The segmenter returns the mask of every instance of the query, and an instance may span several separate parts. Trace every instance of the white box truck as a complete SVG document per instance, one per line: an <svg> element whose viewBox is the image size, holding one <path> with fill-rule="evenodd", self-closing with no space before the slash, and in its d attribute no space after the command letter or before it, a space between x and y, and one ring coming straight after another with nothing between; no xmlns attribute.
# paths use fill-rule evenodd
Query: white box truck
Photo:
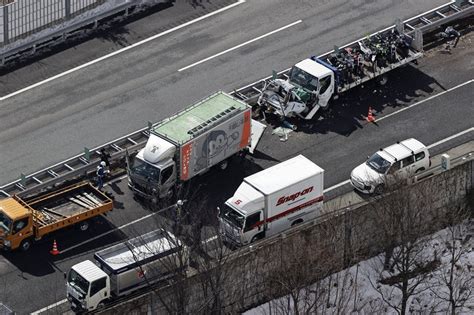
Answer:
<svg viewBox="0 0 474 315"><path fill-rule="evenodd" d="M226 242L234 246L241 246L265 237L275 235L292 226L315 218L320 214L323 203L323 192L324 170L302 155L300 155L245 178L233 196L227 200L223 208L219 210L219 220L220 232Z"/></svg>
<svg viewBox="0 0 474 315"><path fill-rule="evenodd" d="M95 262L87 260L72 266L66 276L67 298L75 312L92 311L121 296L125 295L149 285L173 276L180 272L187 270L189 257L188 248L183 244L171 233L162 229L158 229L130 240L102 250L94 254Z"/></svg>
<svg viewBox="0 0 474 315"><path fill-rule="evenodd" d="M176 185L189 180L195 176L208 170L215 165L219 165L222 170L226 168L229 158L239 152L248 148L253 151L266 126L251 119L251 107L245 103L224 92L217 92L171 117L167 118L151 127L149 138L145 147L134 157L128 159L129 186L136 194L146 198L155 200L173 195Z"/></svg>

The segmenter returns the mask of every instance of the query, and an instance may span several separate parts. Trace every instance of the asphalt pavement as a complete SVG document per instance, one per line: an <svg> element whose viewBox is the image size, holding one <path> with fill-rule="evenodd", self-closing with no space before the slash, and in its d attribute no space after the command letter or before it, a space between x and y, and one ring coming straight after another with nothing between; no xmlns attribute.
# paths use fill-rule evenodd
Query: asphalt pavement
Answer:
<svg viewBox="0 0 474 315"><path fill-rule="evenodd" d="M290 4L279 1L249 1L223 13L104 61L0 102L0 122L4 127L0 133L1 182L13 181L20 172L28 173L78 153L85 146L92 147L145 126L147 120L157 120L218 89L229 91L268 75L271 69L280 70L309 55L322 53L331 49L333 45L348 42L388 24L397 17L407 18L443 3L435 1L396 4L391 1L379 1L357 6L340 1L324 1L317 5L310 1L298 1ZM210 226L215 218L215 206L231 196L243 177L298 154L304 154L326 170L325 186L329 187L347 179L352 169L377 149L408 137L414 137L429 145L473 126L474 112L472 104L473 78L472 37L468 37L450 54L437 50L429 51L417 66L409 65L390 74L388 84L382 87L371 83L339 100L324 119L303 125L284 142L268 128L255 155L231 164L225 174L214 171L197 180L191 193L201 204L193 204ZM53 240L46 240L27 253L7 253L0 258L0 299L21 314L33 311L64 299L65 295L63 272L79 261L92 258L93 251L131 236L143 233L161 224L166 216L153 215L156 210L134 200L126 185L126 178L106 188L115 195L115 210L84 234L71 229L57 235L59 250L68 250L55 258L48 254ZM304 22L268 38L181 72L176 70L299 19ZM473 139L470 133L432 148L433 155L459 144ZM369 124L364 120L369 105L374 108L378 122ZM145 18L142 27L156 21L166 9ZM101 238L93 238L107 231L114 231ZM30 69L33 77L42 71ZM24 72L16 78L23 83ZM114 228L129 224L118 232ZM190 16L196 11L190 6Z"/></svg>
<svg viewBox="0 0 474 315"><path fill-rule="evenodd" d="M320 54L332 49L334 45L342 45L392 24L398 18L406 19L446 2L441 0L406 2L380 0L368 2L326 1L272 1L248 0L240 5L167 34L141 45L8 98L9 93L100 56L117 50L122 45L135 42L151 34L152 25L156 25L155 35L174 27L173 15L177 14L176 21L188 21L205 13L202 8L194 8L188 4L177 1L181 9L167 8L131 25L125 25L114 36L127 38L122 41L104 38L100 38L71 47L65 51L2 76L3 84L0 108L0 142L2 146L0 153L0 183L6 183L18 178L20 173L28 174L82 152L84 147L93 147L146 126L147 121L158 121L217 90L230 91L269 75L272 69L281 70L311 55ZM182 68L290 24L299 20L303 22L181 72ZM208 3L216 4L221 2L215 0Z"/></svg>

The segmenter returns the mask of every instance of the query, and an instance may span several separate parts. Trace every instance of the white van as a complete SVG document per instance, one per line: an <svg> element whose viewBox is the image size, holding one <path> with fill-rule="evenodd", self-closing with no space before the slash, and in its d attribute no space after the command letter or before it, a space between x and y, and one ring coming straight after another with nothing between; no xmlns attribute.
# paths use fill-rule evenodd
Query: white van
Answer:
<svg viewBox="0 0 474 315"><path fill-rule="evenodd" d="M363 193L372 194L381 194L384 190L385 185L392 181L408 178L419 172L426 170L431 166L430 156L427 147L418 140L412 138L397 143L380 150L372 155L368 160L354 169L351 173L351 183L354 188Z"/></svg>

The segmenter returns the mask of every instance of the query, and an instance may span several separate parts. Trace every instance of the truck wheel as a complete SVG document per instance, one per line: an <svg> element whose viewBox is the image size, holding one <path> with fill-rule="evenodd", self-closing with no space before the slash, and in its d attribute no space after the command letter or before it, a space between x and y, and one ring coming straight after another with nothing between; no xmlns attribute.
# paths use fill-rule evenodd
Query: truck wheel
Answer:
<svg viewBox="0 0 474 315"><path fill-rule="evenodd" d="M32 244L32 243L31 239L26 239L22 241L20 245L20 250L24 252L28 251L30 248Z"/></svg>
<svg viewBox="0 0 474 315"><path fill-rule="evenodd" d="M299 219L293 222L292 223L291 225L292 227L297 225L304 222L303 221L302 219Z"/></svg>
<svg viewBox="0 0 474 315"><path fill-rule="evenodd" d="M380 195L383 194L384 190L384 185L382 184L380 184L376 186L374 190L374 194L376 195Z"/></svg>
<svg viewBox="0 0 474 315"><path fill-rule="evenodd" d="M78 226L80 230L81 231L83 232L88 230L89 226L89 223L87 221L84 221L80 222Z"/></svg>
<svg viewBox="0 0 474 315"><path fill-rule="evenodd" d="M219 163L219 169L222 170L222 171L227 169L228 165L228 160L225 160Z"/></svg>
<svg viewBox="0 0 474 315"><path fill-rule="evenodd" d="M253 243L263 238L263 235L262 234L258 234L256 235L252 238L250 243Z"/></svg>

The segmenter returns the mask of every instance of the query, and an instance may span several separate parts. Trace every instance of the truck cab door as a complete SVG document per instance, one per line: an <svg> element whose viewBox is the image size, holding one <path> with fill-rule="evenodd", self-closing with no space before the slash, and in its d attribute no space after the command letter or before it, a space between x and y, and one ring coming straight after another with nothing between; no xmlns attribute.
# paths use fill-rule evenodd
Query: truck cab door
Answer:
<svg viewBox="0 0 474 315"><path fill-rule="evenodd" d="M24 217L13 222L11 236L12 234L12 248L16 248L22 245L22 241L32 236L33 232L32 223L30 219L30 217ZM29 248L25 248L21 250L26 250Z"/></svg>
<svg viewBox="0 0 474 315"><path fill-rule="evenodd" d="M263 215L262 211L258 211L258 212L252 214L246 217L243 231L243 235L244 239L242 240L244 244L247 244L261 238L259 235L263 237L263 233L262 235L264 225L263 222Z"/></svg>
<svg viewBox="0 0 474 315"><path fill-rule="evenodd" d="M161 170L160 179L160 197L162 197L171 196L175 185L177 176L176 173L176 169L175 164L173 164Z"/></svg>
<svg viewBox="0 0 474 315"><path fill-rule="evenodd" d="M334 92L335 85L334 78L334 74L332 73L328 75L319 79L319 100L318 105L323 108L327 107L328 104Z"/></svg>
<svg viewBox="0 0 474 315"><path fill-rule="evenodd" d="M94 281L91 283L89 293L87 304L88 311L89 310L93 310L97 308L102 301L102 303L109 298L109 291L107 287L107 278L105 277Z"/></svg>

